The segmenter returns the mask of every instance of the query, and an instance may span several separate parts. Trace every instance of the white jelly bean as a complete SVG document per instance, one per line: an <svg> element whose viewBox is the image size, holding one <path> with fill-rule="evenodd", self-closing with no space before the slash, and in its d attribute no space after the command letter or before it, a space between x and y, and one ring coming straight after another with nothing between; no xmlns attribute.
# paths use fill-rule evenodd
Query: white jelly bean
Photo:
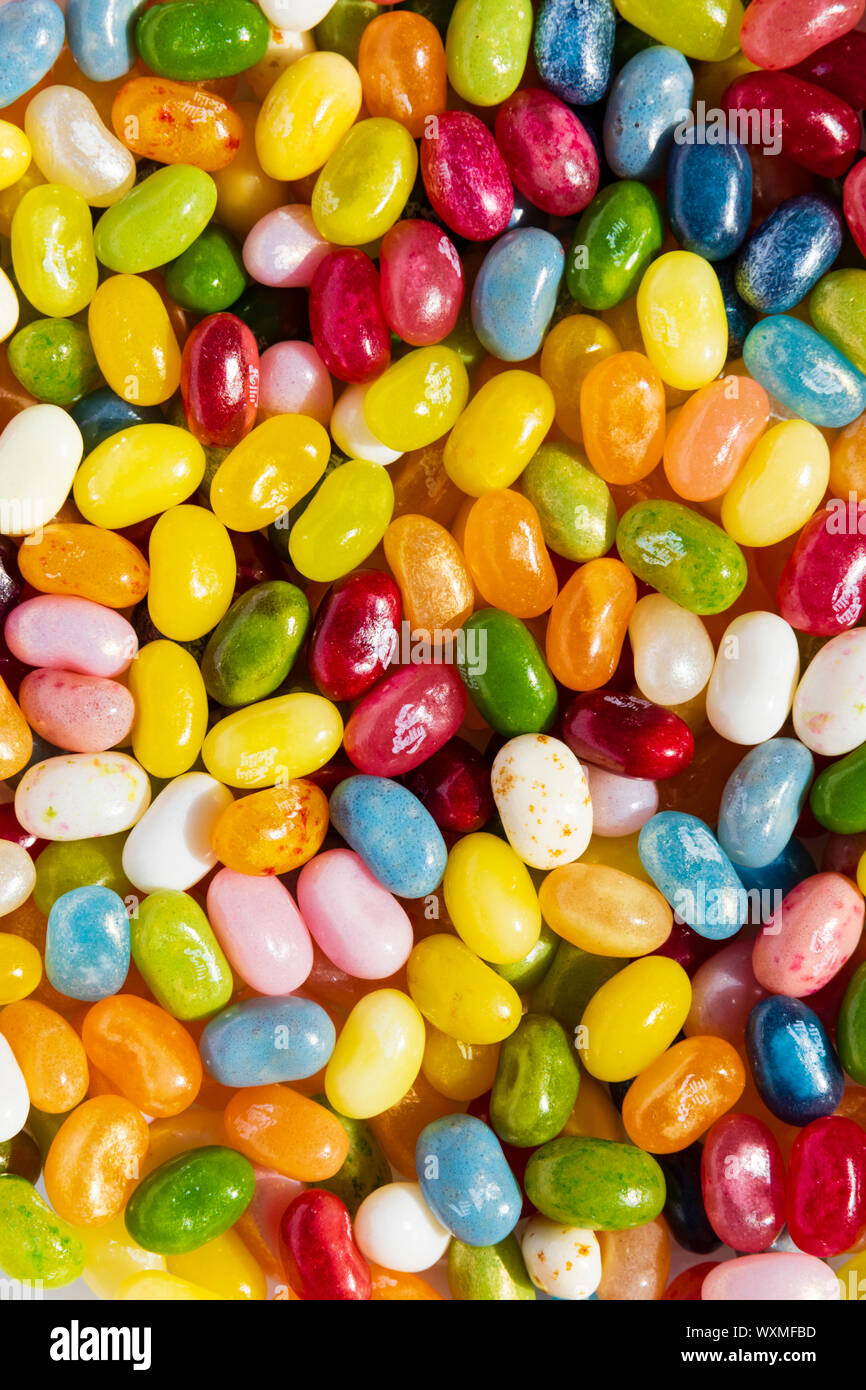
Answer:
<svg viewBox="0 0 866 1390"><path fill-rule="evenodd" d="M329 426L330 432L338 448L350 458L360 459L387 467L401 457L401 453L389 448L373 435L366 423L364 416L364 401L369 385L355 384L344 389L334 408Z"/></svg>
<svg viewBox="0 0 866 1390"><path fill-rule="evenodd" d="M602 1271L600 1248L595 1232L581 1228L564 1226L542 1217L537 1217L529 1222L522 1236L521 1247L527 1271L536 1287L559 1299L572 1301L588 1299L600 1284Z"/></svg>
<svg viewBox="0 0 866 1390"><path fill-rule="evenodd" d="M837 757L854 749L866 740L866 630L859 628L835 636L817 653L805 671L794 698L793 721L798 738L812 751L825 756Z"/></svg>
<svg viewBox="0 0 866 1390"><path fill-rule="evenodd" d="M30 101L25 112L25 131L31 143L34 161L48 182L64 184L75 189L91 206L103 208L115 203L131 189L135 181L136 165L131 153L104 124L94 104L84 92L69 86L55 85L37 93Z"/></svg>
<svg viewBox="0 0 866 1390"><path fill-rule="evenodd" d="M700 618L661 594L653 593L640 599L633 610L629 625L629 636L634 658L635 681L643 697L655 703L667 706L685 703L695 697L706 686L713 668L714 650L707 630Z"/></svg>
<svg viewBox="0 0 866 1390"><path fill-rule="evenodd" d="M27 850L11 841L0 840L0 916L5 916L23 904L32 892L36 878L35 864Z"/></svg>
<svg viewBox="0 0 866 1390"><path fill-rule="evenodd" d="M4 1142L18 1134L24 1127L29 1113L30 1103L26 1082L16 1059L4 1035L0 1034L0 1142Z"/></svg>
<svg viewBox="0 0 866 1390"><path fill-rule="evenodd" d="M24 409L8 423L0 436L0 535L26 535L38 530L54 517L68 496L83 452L83 439L77 425L66 411L55 405L39 404Z"/></svg>
<svg viewBox="0 0 866 1390"><path fill-rule="evenodd" d="M733 743L754 745L772 738L787 719L799 678L799 650L793 629L779 615L759 610L742 615L729 624L721 640L707 691L706 709L708 721L719 734Z"/></svg>
<svg viewBox="0 0 866 1390"><path fill-rule="evenodd" d="M637 832L658 810L658 793L656 783L650 780L623 776L587 763L585 768L592 806L593 834L603 837L618 837Z"/></svg>
<svg viewBox="0 0 866 1390"><path fill-rule="evenodd" d="M72 840L105 836L128 830L141 818L150 801L150 782L143 768L129 756L115 752L63 754L33 765L23 775L15 794L15 813L20 823L31 833L49 840Z"/></svg>
<svg viewBox="0 0 866 1390"><path fill-rule="evenodd" d="M355 1239L361 1251L368 1260L395 1271L413 1273L429 1269L444 1255L452 1235L436 1218L425 1201L419 1183L395 1182L379 1188L366 1197L357 1211L354 1228Z"/></svg>
<svg viewBox="0 0 866 1390"><path fill-rule="evenodd" d="M586 849L593 830L593 813L586 776L580 763L565 743L547 735L525 734L510 740L501 748L494 761L491 776L493 796L508 840L523 861L533 867L547 869L575 861Z"/></svg>
<svg viewBox="0 0 866 1390"><path fill-rule="evenodd" d="M160 793L131 831L125 842L122 857L123 870L131 883L145 893L166 889L185 890L200 880L218 861L212 847L212 835L217 819L233 800L230 790L207 773L191 772L173 779Z"/></svg>

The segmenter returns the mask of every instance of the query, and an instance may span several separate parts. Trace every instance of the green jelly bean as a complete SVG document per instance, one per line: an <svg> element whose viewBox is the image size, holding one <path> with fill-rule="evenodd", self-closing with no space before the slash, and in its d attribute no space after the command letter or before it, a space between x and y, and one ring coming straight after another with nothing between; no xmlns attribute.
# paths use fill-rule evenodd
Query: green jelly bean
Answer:
<svg viewBox="0 0 866 1390"><path fill-rule="evenodd" d="M822 826L834 833L853 834L866 830L866 743L825 768L814 781L810 794L810 806L816 818Z"/></svg>
<svg viewBox="0 0 866 1390"><path fill-rule="evenodd" d="M130 1235L145 1249L167 1256L181 1254L197 1249L228 1230L241 1216L253 1197L255 1185L254 1168L246 1157L232 1149L221 1146L206 1146L179 1155L156 1168L133 1192L125 1211L125 1224Z"/></svg>
<svg viewBox="0 0 866 1390"><path fill-rule="evenodd" d="M42 1172L42 1157L38 1146L30 1134L23 1130L14 1137L0 1144L0 1176L12 1174L19 1176L35 1184Z"/></svg>
<svg viewBox="0 0 866 1390"><path fill-rule="evenodd" d="M120 200L103 213L94 231L94 246L98 260L110 269L123 273L138 273L154 269L176 259L190 246L206 227L216 207L217 189L213 179L204 171L191 165L177 164L156 171L134 187ZM149 14L158 13L174 6L160 6Z"/></svg>
<svg viewBox="0 0 866 1390"><path fill-rule="evenodd" d="M198 81L235 75L258 63L265 54L269 43L270 26L258 6L248 0L175 0L170 4L159 4L142 14L135 28L135 43L141 59L154 72L161 76L183 81Z"/></svg>
<svg viewBox="0 0 866 1390"><path fill-rule="evenodd" d="M261 700L278 688L288 675L304 640L310 621L310 606L304 593L292 583L280 580L264 581L249 589L234 602L209 639L202 664L202 674L208 694L223 706L236 707Z"/></svg>
<svg viewBox="0 0 866 1390"><path fill-rule="evenodd" d="M9 366L20 383L39 401L60 406L69 406L98 387L102 379L86 327L72 320L61 318L41 318L19 330L7 345Z"/></svg>
<svg viewBox="0 0 866 1390"><path fill-rule="evenodd" d="M552 1220L593 1230L621 1230L648 1223L661 1213L666 1197L665 1179L661 1168L653 1157L635 1146L602 1139L583 1137L565 1137L556 1139L536 1150L529 1159L525 1175L525 1193L542 1214Z"/></svg>
<svg viewBox="0 0 866 1390"><path fill-rule="evenodd" d="M36 880L33 892L34 901L40 912L47 917L54 902L65 893L79 887L94 885L109 888L122 898L127 899L134 891L122 869L122 853L126 833L90 839L50 842L36 860Z"/></svg>
<svg viewBox="0 0 866 1390"><path fill-rule="evenodd" d="M840 1059L845 1070L856 1083L866 1086L866 962L857 968L848 985L837 1020L836 1041Z"/></svg>
<svg viewBox="0 0 866 1390"><path fill-rule="evenodd" d="M173 300L181 306L196 313L211 314L227 310L245 290L247 280L239 244L227 230L215 224L206 228L169 268L166 274L166 289Z"/></svg>
<svg viewBox="0 0 866 1390"><path fill-rule="evenodd" d="M364 1120L348 1118L338 1113L323 1094L312 1098L336 1116L348 1134L350 1142L349 1151L341 1168L330 1178L309 1185L330 1191L341 1199L353 1218L363 1200L372 1192L392 1181L390 1165L370 1127Z"/></svg>
<svg viewBox="0 0 866 1390"><path fill-rule="evenodd" d="M559 1022L568 1034L572 1034L579 1024L588 1003L597 990L628 963L619 959L593 955L560 939L552 962L540 983L530 994L529 1005L532 1012L551 1016Z"/></svg>
<svg viewBox="0 0 866 1390"><path fill-rule="evenodd" d="M648 264L660 252L664 235L664 222L658 201L646 186L633 180L622 180L609 186L596 195L580 217L566 263L566 281L569 294L583 306L598 311L614 307L635 293Z"/></svg>
<svg viewBox="0 0 866 1390"><path fill-rule="evenodd" d="M592 468L583 452L576 446L558 443L542 444L521 476L521 489L537 511L545 541L552 550L568 559L582 562L605 555L613 545L617 524L617 513L607 484Z"/></svg>
<svg viewBox="0 0 866 1390"><path fill-rule="evenodd" d="M830 271L818 282L809 299L809 311L814 327L848 358L862 372L866 372L866 343L862 327L866 321L866 270L853 268Z"/></svg>
<svg viewBox="0 0 866 1390"><path fill-rule="evenodd" d="M458 651L458 668L465 685L483 718L498 732L509 737L524 733L540 733L550 728L557 713L557 695L555 683L537 643L526 625L514 616L494 608L485 608L473 614L462 627L465 638Z"/></svg>
<svg viewBox="0 0 866 1390"><path fill-rule="evenodd" d="M384 7L371 0L337 0L313 31L317 48L324 51L339 53L357 67L360 42L364 29L376 17L383 12Z"/></svg>
<svg viewBox="0 0 866 1390"><path fill-rule="evenodd" d="M546 923L542 923L541 933L537 942L530 952L520 960L511 964L490 966L504 979L520 994L535 987L542 979L551 965L560 939ZM487 826L489 833L494 833L491 826Z"/></svg>
<svg viewBox="0 0 866 1390"><path fill-rule="evenodd" d="M572 1045L562 1026L553 1018L531 1013L523 1016L516 1031L503 1041L490 1101L490 1122L497 1135L506 1143L519 1147L533 1147L546 1143L560 1133L574 1107L578 1092L580 1076Z"/></svg>
<svg viewBox="0 0 866 1390"><path fill-rule="evenodd" d="M457 0L448 25L446 40L447 75L450 83L464 100L478 106L492 106L503 102L517 89L526 65L533 24L533 11L529 0Z"/></svg>
<svg viewBox="0 0 866 1390"><path fill-rule="evenodd" d="M178 890L164 889L148 895L131 919L131 948L135 963L160 1005L175 1017L185 1021L207 1017L223 1007L230 998L234 988L232 972L203 910L189 894Z"/></svg>
<svg viewBox="0 0 866 1390"><path fill-rule="evenodd" d="M536 1301L536 1291L526 1270L519 1243L513 1234L509 1234L505 1239L493 1246L473 1247L453 1238L448 1248L447 1275L451 1298L457 1301Z"/></svg>
<svg viewBox="0 0 866 1390"><path fill-rule="evenodd" d="M616 535L616 544L621 558L634 575L686 609L699 615L710 615L724 611L732 605L745 587L747 576L746 561L738 545L715 523L682 504L658 499L641 502L630 508L620 520Z"/></svg>
<svg viewBox="0 0 866 1390"><path fill-rule="evenodd" d="M9 1277L48 1288L59 1287L70 1283L79 1277L85 1265L85 1248L79 1236L72 1227L54 1213L36 1191L31 1182L15 1174L8 1174L0 1179L0 1267Z"/></svg>

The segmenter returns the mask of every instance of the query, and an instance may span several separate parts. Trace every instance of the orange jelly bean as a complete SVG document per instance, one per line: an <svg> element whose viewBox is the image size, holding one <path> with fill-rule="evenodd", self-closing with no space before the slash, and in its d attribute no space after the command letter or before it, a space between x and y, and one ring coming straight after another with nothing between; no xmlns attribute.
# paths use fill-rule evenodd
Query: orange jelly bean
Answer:
<svg viewBox="0 0 866 1390"><path fill-rule="evenodd" d="M443 457L446 439L442 438L422 448L407 453L389 469L394 491L394 519L410 513L420 513L446 527L450 527L465 496L451 480L444 467Z"/></svg>
<svg viewBox="0 0 866 1390"><path fill-rule="evenodd" d="M766 426L769 416L769 399L762 385L748 377L730 376L722 380L712 382L694 393L679 410L664 444L664 470L670 485L680 497L692 501L702 501L721 496L731 484Z"/></svg>
<svg viewBox="0 0 866 1390"><path fill-rule="evenodd" d="M630 1086L623 1103L622 1115L625 1128L631 1142L651 1153L672 1153L686 1148L710 1128L714 1122L734 1106L744 1091L746 1078L742 1060L732 1044L718 1037L702 1036L690 1038L671 1047L642 1072Z"/></svg>
<svg viewBox="0 0 866 1390"><path fill-rule="evenodd" d="M580 393L580 411L584 445L589 461L604 480L611 484L625 485L641 480L650 474L662 457L665 433L665 392L660 375L644 355L636 352L621 352L608 357L594 366L585 379Z"/></svg>
<svg viewBox="0 0 866 1390"><path fill-rule="evenodd" d="M847 500L850 492L855 493L858 501L866 500L866 412L841 429L830 445L830 470L829 489L832 496Z"/></svg>
<svg viewBox="0 0 866 1390"><path fill-rule="evenodd" d="M473 579L488 604L522 619L539 616L550 608L557 594L557 579L544 538L537 510L523 494L506 489L490 491L473 502L466 517L463 543L467 562Z"/></svg>
<svg viewBox="0 0 866 1390"><path fill-rule="evenodd" d="M328 801L321 789L311 782L299 778L282 787L268 788L241 798L228 806L218 819L212 838L213 850L222 864L238 872L251 875L284 874L302 866L316 854L324 839L328 826Z"/></svg>
<svg viewBox="0 0 866 1390"><path fill-rule="evenodd" d="M0 676L0 780L5 780L21 770L28 762L32 754L33 744L32 732L19 707L2 678Z"/></svg>
<svg viewBox="0 0 866 1390"><path fill-rule="evenodd" d="M82 1042L69 1022L58 1013L31 997L5 1006L0 1017L0 1031L6 1039L24 1076L31 1102L36 1108L50 1114L61 1114L71 1109L84 1099L88 1088L88 1064Z"/></svg>
<svg viewBox="0 0 866 1390"><path fill-rule="evenodd" d="M318 1103L284 1085L272 1084L243 1088L227 1103L224 1121L229 1143L253 1162L300 1181L314 1183L332 1177L341 1167L349 1151L349 1135L337 1117Z"/></svg>
<svg viewBox="0 0 866 1390"><path fill-rule="evenodd" d="M202 1082L202 1065L196 1045L184 1026L156 1004L133 995L119 994L102 1000L92 1006L84 1019L82 1039L88 1057L121 1093L143 1112L156 1118L180 1114L195 1100Z"/></svg>
<svg viewBox="0 0 866 1390"><path fill-rule="evenodd" d="M243 122L235 110L221 97L199 87L158 77L135 77L123 86L115 98L112 108L112 122L116 135L136 156L157 160L163 164L188 164L210 172L225 168L236 155L243 133Z"/></svg>
<svg viewBox="0 0 866 1390"><path fill-rule="evenodd" d="M549 331L542 346L539 371L553 392L556 408L555 421L560 430L573 442L580 443L583 438L580 413L581 388L590 371L600 362L621 351L621 345L613 330L605 323L592 315L580 313L565 317Z"/></svg>
<svg viewBox="0 0 866 1390"><path fill-rule="evenodd" d="M445 110L447 93L445 50L437 29L427 18L411 12L389 12L372 19L364 29L359 47L358 68L366 107L371 117L387 117L401 123L415 139L424 137L427 118Z"/></svg>
<svg viewBox="0 0 866 1390"><path fill-rule="evenodd" d="M21 545L18 554L18 566L25 581L43 593L70 595L88 599L111 608L126 608L138 603L146 594L149 581L149 565L140 550L119 533L84 523L65 522L46 525L39 540Z"/></svg>
<svg viewBox="0 0 866 1390"><path fill-rule="evenodd" d="M184 1152L197 1148L215 1145L225 1146L227 1142L222 1109L216 1110L205 1108L200 1105L179 1115L154 1120L149 1127L149 1148L141 1166L141 1177L146 1176L155 1168Z"/></svg>
<svg viewBox="0 0 866 1390"><path fill-rule="evenodd" d="M371 1301L443 1301L442 1296L425 1280L414 1274L390 1270L374 1263L370 1266L371 1278Z"/></svg>
<svg viewBox="0 0 866 1390"><path fill-rule="evenodd" d="M392 521L385 532L384 547L386 558L401 591L404 614L418 636L429 635L429 641L433 633L459 629L472 612L474 599L472 580L459 545L444 527L422 515L409 514Z"/></svg>
<svg viewBox="0 0 866 1390"><path fill-rule="evenodd" d="M53 1208L63 1219L84 1226L103 1226L119 1214L139 1176L141 1162L148 1150L149 1138L148 1126L139 1109L126 1099L115 1095L103 1095L85 1101L66 1118L52 1141L45 1163L44 1175L46 1194Z"/></svg>
<svg viewBox="0 0 866 1390"><path fill-rule="evenodd" d="M570 689L585 691L599 689L609 681L618 664L632 611L637 600L637 588L633 575L618 559L600 558L587 562L574 573L560 592L551 610L546 637L546 655L548 664L555 678Z"/></svg>

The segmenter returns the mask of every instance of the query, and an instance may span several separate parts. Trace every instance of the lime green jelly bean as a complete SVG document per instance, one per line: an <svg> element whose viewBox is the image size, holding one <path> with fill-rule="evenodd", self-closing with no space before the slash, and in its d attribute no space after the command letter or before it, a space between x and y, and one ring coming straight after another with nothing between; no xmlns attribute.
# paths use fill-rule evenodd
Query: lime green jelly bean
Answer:
<svg viewBox="0 0 866 1390"><path fill-rule="evenodd" d="M559 1023L553 1018L531 1013L524 1016L515 1032L503 1041L490 1101L490 1118L492 1126L501 1140L514 1146L533 1147L545 1143L560 1133L574 1106L579 1088L579 1073L571 1041Z"/></svg>
<svg viewBox="0 0 866 1390"><path fill-rule="evenodd" d="M131 918L131 946L135 963L159 1003L176 1018L190 1020L206 1017L223 1007L231 996L233 988L232 973L203 910L188 893L167 889L148 894Z"/></svg>
<svg viewBox="0 0 866 1390"><path fill-rule="evenodd" d="M836 1038L840 1059L846 1072L860 1085L866 1084L866 964L861 964L852 976L845 994L837 1022Z"/></svg>
<svg viewBox="0 0 866 1390"><path fill-rule="evenodd" d="M581 1137L562 1137L542 1146L533 1153L527 1166L525 1178L525 1193L542 1214L552 1220L593 1230L619 1230L646 1224L660 1214L666 1197L665 1180L660 1166L651 1155L634 1146L601 1139Z"/></svg>
<svg viewBox="0 0 866 1390"><path fill-rule="evenodd" d="M533 24L533 10L528 0L457 0L448 27L446 41L447 74L452 87L465 101L478 106L492 106L505 101L518 87L526 65Z"/></svg>
<svg viewBox="0 0 866 1390"><path fill-rule="evenodd" d="M178 1255L197 1249L234 1225L251 1201L255 1186L254 1167L242 1154L223 1146L208 1146L184 1153L161 1165L145 1178L131 1196L125 1211L125 1223L129 1233L143 1248L165 1255Z"/></svg>
<svg viewBox="0 0 866 1390"><path fill-rule="evenodd" d="M287 677L306 635L310 620L310 604L301 590L287 581L271 580L250 588L234 602L209 639L202 664L202 674L209 695L223 706L234 707L258 701L277 689Z"/></svg>
<svg viewBox="0 0 866 1390"><path fill-rule="evenodd" d="M448 1249L447 1273L449 1290L453 1299L459 1301L536 1301L536 1292L527 1272L517 1238L511 1234L496 1245L484 1247L473 1247L453 1238Z"/></svg>
<svg viewBox="0 0 866 1390"><path fill-rule="evenodd" d="M27 1179L8 1173L0 1179L0 1267L9 1277L50 1288L66 1285L78 1278L85 1265L84 1245L75 1230L52 1211Z"/></svg>
<svg viewBox="0 0 866 1390"><path fill-rule="evenodd" d="M701 616L723 612L733 604L745 586L747 578L746 561L738 545L717 525L682 504L656 499L639 503L628 510L620 520L616 535L617 548L623 561L635 575L684 608Z"/></svg>
<svg viewBox="0 0 866 1390"><path fill-rule="evenodd" d="M383 236L401 215L411 192L418 168L417 148L408 131L399 123L385 116L359 121L349 131L321 171L314 187L311 206L314 223L321 236L336 244L351 246L362 245Z"/></svg>
<svg viewBox="0 0 866 1390"><path fill-rule="evenodd" d="M810 806L816 818L826 829L838 834L854 834L866 829L866 743L827 767L815 779L810 795Z"/></svg>
<svg viewBox="0 0 866 1390"><path fill-rule="evenodd" d="M469 694L484 718L496 731L509 737L528 732L545 732L553 722L557 708L557 695L555 683L537 643L526 625L514 616L494 608L487 608L475 613L463 626L464 640L458 654L458 667Z"/></svg>
<svg viewBox="0 0 866 1390"><path fill-rule="evenodd" d="M521 489L537 511L545 541L552 550L568 559L582 562L605 555L613 543L617 522L616 510L607 485L595 472L579 449L565 444L551 443L542 445L531 459L521 478Z"/></svg>
<svg viewBox="0 0 866 1390"><path fill-rule="evenodd" d="M569 293L582 306L598 311L613 307L634 294L648 264L661 249L664 232L664 225L658 201L646 186L633 180L622 180L611 185L598 194L581 215L567 261L566 278Z"/></svg>
<svg viewBox="0 0 866 1390"><path fill-rule="evenodd" d="M69 406L98 387L101 375L92 349L88 332L84 325L65 318L46 318L37 320L23 328L11 340L7 349L10 368L24 387L40 401L61 406Z"/></svg>
<svg viewBox="0 0 866 1390"><path fill-rule="evenodd" d="M176 0L169 5L160 4L146 11L138 21L135 33L136 46L143 62L154 72L162 76L184 81L196 81L229 76L242 72L260 61L268 47L270 26L258 6L247 0Z"/></svg>
<svg viewBox="0 0 866 1390"><path fill-rule="evenodd" d="M97 225L94 237L96 256L107 268L123 273L138 273L156 268L178 257L190 246L206 227L216 207L217 189L212 176L192 165L177 164L159 170L145 179L103 214Z"/></svg>
<svg viewBox="0 0 866 1390"><path fill-rule="evenodd" d="M866 269L847 268L830 272L819 281L809 298L809 311L814 326L862 372L866 372L866 345L863 334L863 325L866 320Z"/></svg>
<svg viewBox="0 0 866 1390"><path fill-rule="evenodd" d="M50 842L36 860L36 880L32 896L37 907L46 917L57 898L76 888L90 885L106 887L124 898L133 893L133 889L122 868L122 853L126 833L87 839Z"/></svg>
<svg viewBox="0 0 866 1390"><path fill-rule="evenodd" d="M346 574L365 560L383 537L391 518L394 504L393 486L386 468L358 459L350 460L327 476L308 506L290 532L289 551L292 562L304 577L321 582L330 582Z"/></svg>

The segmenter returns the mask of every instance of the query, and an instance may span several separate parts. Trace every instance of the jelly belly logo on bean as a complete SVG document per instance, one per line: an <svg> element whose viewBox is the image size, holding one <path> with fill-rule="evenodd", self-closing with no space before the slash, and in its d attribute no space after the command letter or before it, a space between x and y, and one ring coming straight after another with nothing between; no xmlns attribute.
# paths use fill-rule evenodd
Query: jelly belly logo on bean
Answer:
<svg viewBox="0 0 866 1390"><path fill-rule="evenodd" d="M779 109L768 110L755 108L724 110L717 108L708 108L703 99L696 102L695 112L684 108L677 112L678 123L674 131L674 141L678 144L718 145L731 143L758 146L768 155L780 154L782 146L783 112Z"/></svg>
<svg viewBox="0 0 866 1390"><path fill-rule="evenodd" d="M147 1327L105 1327L81 1326L77 1320L72 1320L70 1327L59 1326L52 1329L51 1335L50 1358L55 1361L116 1361L133 1362L133 1370L148 1370L151 1366L151 1329Z"/></svg>
<svg viewBox="0 0 866 1390"><path fill-rule="evenodd" d="M403 666L418 664L455 664L469 676L481 676L487 671L487 632L483 630L413 629L410 622L403 620L398 629L392 627L383 634L377 652L384 670L394 663Z"/></svg>

